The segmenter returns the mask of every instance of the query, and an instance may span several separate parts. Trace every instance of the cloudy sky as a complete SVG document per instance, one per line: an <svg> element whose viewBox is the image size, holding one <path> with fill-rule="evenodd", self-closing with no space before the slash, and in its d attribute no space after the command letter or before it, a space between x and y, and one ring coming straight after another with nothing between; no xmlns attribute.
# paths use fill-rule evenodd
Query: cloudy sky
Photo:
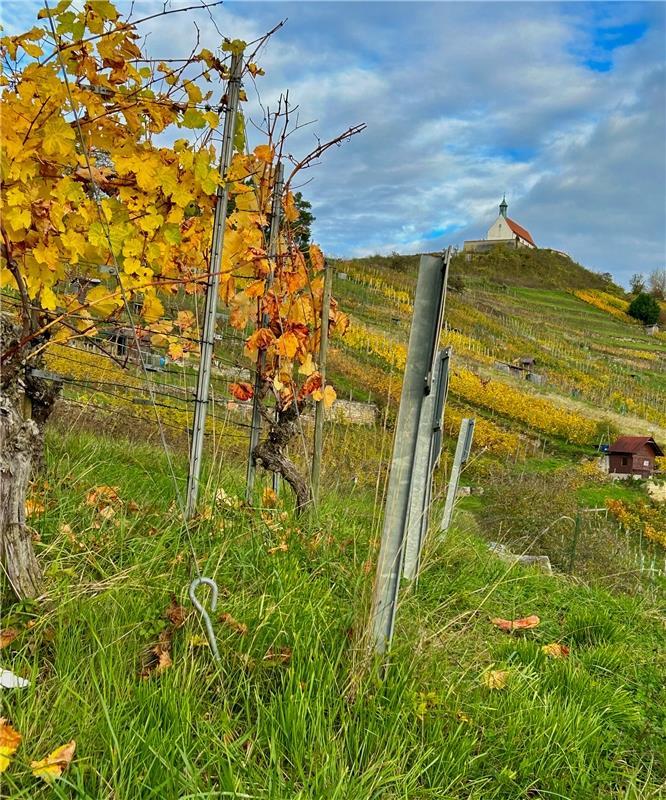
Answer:
<svg viewBox="0 0 666 800"><path fill-rule="evenodd" d="M482 238L496 215L498 202L506 191L510 215L531 232L538 245L562 249L592 269L612 272L624 285L632 273L662 267L666 262L666 54L665 5L660 2L573 2L276 2L229 2L207 11L190 11L148 23L146 46L152 56L163 58L185 54L194 41L196 21L203 45L215 50L224 36L253 40L285 18L285 26L273 36L258 58L267 75L256 82L262 104L274 109L280 92L287 90L304 126L289 139L289 150L299 156L353 124L365 122L368 130L326 155L307 175L303 192L313 205L315 236L330 255L349 256L377 253L433 251L468 238ZM31 18L40 3L8 1L3 15L13 26ZM248 84L249 112L260 125L262 116L254 86ZM153 0L134 2L135 18L155 8ZM171 0L168 8L196 3ZM130 3L116 2L125 11Z"/></svg>

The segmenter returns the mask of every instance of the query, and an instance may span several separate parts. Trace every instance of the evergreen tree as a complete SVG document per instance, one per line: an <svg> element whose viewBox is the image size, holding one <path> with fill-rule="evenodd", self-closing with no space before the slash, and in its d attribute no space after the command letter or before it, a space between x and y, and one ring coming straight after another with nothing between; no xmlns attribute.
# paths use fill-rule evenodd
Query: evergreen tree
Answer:
<svg viewBox="0 0 666 800"><path fill-rule="evenodd" d="M649 294L642 292L630 304L628 310L628 314L634 318L643 322L647 325L652 325L658 322L660 314L660 307L656 299Z"/></svg>

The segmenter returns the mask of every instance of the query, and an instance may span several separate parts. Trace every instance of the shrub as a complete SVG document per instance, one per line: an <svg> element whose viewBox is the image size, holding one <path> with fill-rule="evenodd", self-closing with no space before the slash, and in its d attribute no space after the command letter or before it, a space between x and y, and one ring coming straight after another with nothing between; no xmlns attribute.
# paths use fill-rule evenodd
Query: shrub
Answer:
<svg viewBox="0 0 666 800"><path fill-rule="evenodd" d="M652 325L658 322L660 314L660 306L656 299L652 296L643 292L636 296L629 306L628 310L628 314L634 318L639 320L648 325Z"/></svg>

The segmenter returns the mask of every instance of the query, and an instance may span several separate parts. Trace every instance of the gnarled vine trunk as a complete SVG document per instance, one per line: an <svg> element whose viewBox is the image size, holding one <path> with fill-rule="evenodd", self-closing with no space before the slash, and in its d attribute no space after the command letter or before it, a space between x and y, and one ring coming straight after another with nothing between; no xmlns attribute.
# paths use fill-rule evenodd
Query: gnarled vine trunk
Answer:
<svg viewBox="0 0 666 800"><path fill-rule="evenodd" d="M0 559L6 576L18 599L33 598L41 592L42 574L34 552L30 529L26 526L25 503L29 484L34 468L40 464L43 456L43 430L60 387L26 375L24 360L29 350L17 350L17 357L6 360L0 371ZM0 353L8 353L16 344L20 334L17 325L8 315L0 314Z"/></svg>
<svg viewBox="0 0 666 800"><path fill-rule="evenodd" d="M278 419L272 423L267 438L255 447L252 454L256 464L270 471L280 474L291 487L296 497L296 512L300 514L310 501L310 493L307 480L299 471L295 464L284 454L284 449L292 438L299 433L299 409L294 401L286 410L278 412Z"/></svg>

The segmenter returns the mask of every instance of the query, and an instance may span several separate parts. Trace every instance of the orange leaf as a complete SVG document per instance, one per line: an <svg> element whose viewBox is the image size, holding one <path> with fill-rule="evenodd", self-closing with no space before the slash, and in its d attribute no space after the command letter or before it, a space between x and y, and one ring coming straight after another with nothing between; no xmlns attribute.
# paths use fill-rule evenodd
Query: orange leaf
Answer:
<svg viewBox="0 0 666 800"><path fill-rule="evenodd" d="M251 298L257 298L263 296L265 289L265 280L256 280L247 286L244 290L247 296Z"/></svg>
<svg viewBox="0 0 666 800"><path fill-rule="evenodd" d="M26 515L30 516L42 513L46 510L44 504L34 499L28 498L25 502L25 507Z"/></svg>
<svg viewBox="0 0 666 800"><path fill-rule="evenodd" d="M267 328L259 328L246 340L245 347L246 351L250 354L258 350L267 348L274 341L275 337L271 330Z"/></svg>
<svg viewBox="0 0 666 800"><path fill-rule="evenodd" d="M60 777L62 773L72 761L77 743L73 739L68 743L58 748L45 758L39 761L31 761L31 767L34 777L40 777L45 781L50 782Z"/></svg>
<svg viewBox="0 0 666 800"><path fill-rule="evenodd" d="M491 619L491 623L505 632L511 632L517 630L523 630L535 628L540 624L540 618L534 614L525 618L521 618L514 620L507 620L500 618Z"/></svg>
<svg viewBox="0 0 666 800"><path fill-rule="evenodd" d="M10 764L11 757L17 749L22 738L20 733L7 723L5 718L0 718L0 773L4 772Z"/></svg>
<svg viewBox="0 0 666 800"><path fill-rule="evenodd" d="M0 650L6 647L14 641L18 635L18 631L14 628L5 628L0 631Z"/></svg>
<svg viewBox="0 0 666 800"><path fill-rule="evenodd" d="M567 646L559 643L550 643L552 644L543 645L541 649L546 655L552 658L567 658L571 650Z"/></svg>
<svg viewBox="0 0 666 800"><path fill-rule="evenodd" d="M321 389L322 383L322 378L321 373L317 371L309 375L303 384L298 394L299 401L308 396Z"/></svg>
<svg viewBox="0 0 666 800"><path fill-rule="evenodd" d="M278 502L278 497L275 491L270 487L266 487L262 494L262 506L266 508L273 508L277 506Z"/></svg>
<svg viewBox="0 0 666 800"><path fill-rule="evenodd" d="M229 389L232 395L239 401L246 401L250 399L254 396L254 390L251 384L244 382L234 383L230 384Z"/></svg>
<svg viewBox="0 0 666 800"><path fill-rule="evenodd" d="M313 271L317 272L323 270L325 266L325 261L324 256L319 246L315 244L311 244L309 248L310 261L312 265Z"/></svg>
<svg viewBox="0 0 666 800"><path fill-rule="evenodd" d="M292 360L298 351L299 343L298 339L294 333L290 331L287 331L276 340L276 347L277 351L280 355Z"/></svg>
<svg viewBox="0 0 666 800"><path fill-rule="evenodd" d="M313 399L318 402L323 400L325 409L329 410L338 396L332 386L328 385L323 389L318 389L312 393Z"/></svg>

